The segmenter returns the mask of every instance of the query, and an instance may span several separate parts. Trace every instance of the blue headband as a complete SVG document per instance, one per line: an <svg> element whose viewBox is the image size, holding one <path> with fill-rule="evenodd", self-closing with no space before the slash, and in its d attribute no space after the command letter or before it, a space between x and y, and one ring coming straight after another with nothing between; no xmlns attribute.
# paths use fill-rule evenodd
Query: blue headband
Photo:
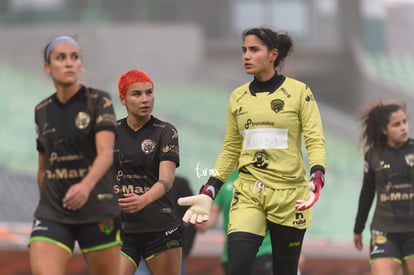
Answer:
<svg viewBox="0 0 414 275"><path fill-rule="evenodd" d="M74 45L79 49L80 48L78 42L74 39L72 37L66 36L60 36L50 41L45 50L44 57L44 61L47 63L49 60L51 50L59 43L62 42L68 42Z"/></svg>

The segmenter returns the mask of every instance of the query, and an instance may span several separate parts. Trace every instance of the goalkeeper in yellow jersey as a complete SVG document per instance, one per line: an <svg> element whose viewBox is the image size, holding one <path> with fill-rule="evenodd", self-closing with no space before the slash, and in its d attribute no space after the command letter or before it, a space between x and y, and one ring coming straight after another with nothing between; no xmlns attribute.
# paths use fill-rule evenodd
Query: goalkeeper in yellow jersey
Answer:
<svg viewBox="0 0 414 275"><path fill-rule="evenodd" d="M207 221L212 201L238 162L239 177L234 183L232 205L231 203L228 231L228 240L229 274L234 275L251 274L256 254L268 229L270 233L273 253L273 274L297 275L298 262L306 229L311 225L312 215L311 207L316 203L324 183L324 176L326 165L326 156L323 129L319 110L313 94L307 85L299 81L280 74L277 70L294 45L288 34L274 31L268 28L260 27L245 30L242 35L242 60L246 73L253 75L253 80L235 89L232 93L228 102L225 139L222 149L217 159L212 173L206 184L202 186L198 195L178 199L179 204L190 206L183 218L186 223L201 223ZM310 178L308 179L302 151L302 136L307 151Z"/></svg>

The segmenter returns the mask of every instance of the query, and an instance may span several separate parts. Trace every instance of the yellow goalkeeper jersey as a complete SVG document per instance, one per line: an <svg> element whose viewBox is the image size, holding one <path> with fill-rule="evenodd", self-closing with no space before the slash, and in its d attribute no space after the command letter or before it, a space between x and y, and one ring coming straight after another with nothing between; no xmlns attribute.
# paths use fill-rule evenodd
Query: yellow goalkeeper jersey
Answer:
<svg viewBox="0 0 414 275"><path fill-rule="evenodd" d="M249 174L270 188L286 188L307 183L306 169L302 149L302 136L307 153L307 160L310 168L320 165L324 170L326 166L326 155L323 128L319 110L315 99L310 88L306 84L286 76L283 82L273 91L250 92L249 88L250 82L235 89L231 94L228 104L225 137L222 150L216 161L212 175L224 183L237 163L241 178L245 174Z"/></svg>

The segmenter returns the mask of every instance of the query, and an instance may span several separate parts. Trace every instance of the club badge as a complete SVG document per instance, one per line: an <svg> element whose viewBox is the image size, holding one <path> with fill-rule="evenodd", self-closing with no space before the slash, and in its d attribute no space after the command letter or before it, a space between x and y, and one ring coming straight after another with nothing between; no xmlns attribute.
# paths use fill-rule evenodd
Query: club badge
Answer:
<svg viewBox="0 0 414 275"><path fill-rule="evenodd" d="M103 221L99 223L99 227L100 231L106 234L107 235L111 234L114 228L114 224L113 220L106 220L108 221Z"/></svg>
<svg viewBox="0 0 414 275"><path fill-rule="evenodd" d="M271 101L271 109L276 113L277 113L283 110L285 103L283 100L279 99L276 99Z"/></svg>
<svg viewBox="0 0 414 275"><path fill-rule="evenodd" d="M406 155L405 156L405 160L408 166L409 165L411 167L413 167L414 165L414 154L408 154Z"/></svg>
<svg viewBox="0 0 414 275"><path fill-rule="evenodd" d="M82 129L80 130L87 128L89 126L91 118L90 117L88 113L84 112L79 112L76 117L75 120L75 125L78 129Z"/></svg>
<svg viewBox="0 0 414 275"><path fill-rule="evenodd" d="M256 152L254 156L254 163L253 165L258 168L262 169L266 169L269 163L269 159L266 153L264 152Z"/></svg>
<svg viewBox="0 0 414 275"><path fill-rule="evenodd" d="M147 155L151 153L155 150L156 144L155 142L149 139L145 139L147 140L143 140L141 144L141 150Z"/></svg>

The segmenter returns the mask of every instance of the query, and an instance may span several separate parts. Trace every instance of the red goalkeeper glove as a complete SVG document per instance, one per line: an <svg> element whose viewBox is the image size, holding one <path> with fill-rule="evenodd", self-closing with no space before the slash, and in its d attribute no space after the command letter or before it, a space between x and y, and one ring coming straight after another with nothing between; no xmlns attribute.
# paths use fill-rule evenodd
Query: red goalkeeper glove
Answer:
<svg viewBox="0 0 414 275"><path fill-rule="evenodd" d="M311 192L309 194L307 199L303 200L298 200L297 199L295 208L300 211L302 211L310 208L318 201L320 194L320 192L324 185L325 180L324 177L324 173L320 170L316 170L312 173L310 181L308 185Z"/></svg>

